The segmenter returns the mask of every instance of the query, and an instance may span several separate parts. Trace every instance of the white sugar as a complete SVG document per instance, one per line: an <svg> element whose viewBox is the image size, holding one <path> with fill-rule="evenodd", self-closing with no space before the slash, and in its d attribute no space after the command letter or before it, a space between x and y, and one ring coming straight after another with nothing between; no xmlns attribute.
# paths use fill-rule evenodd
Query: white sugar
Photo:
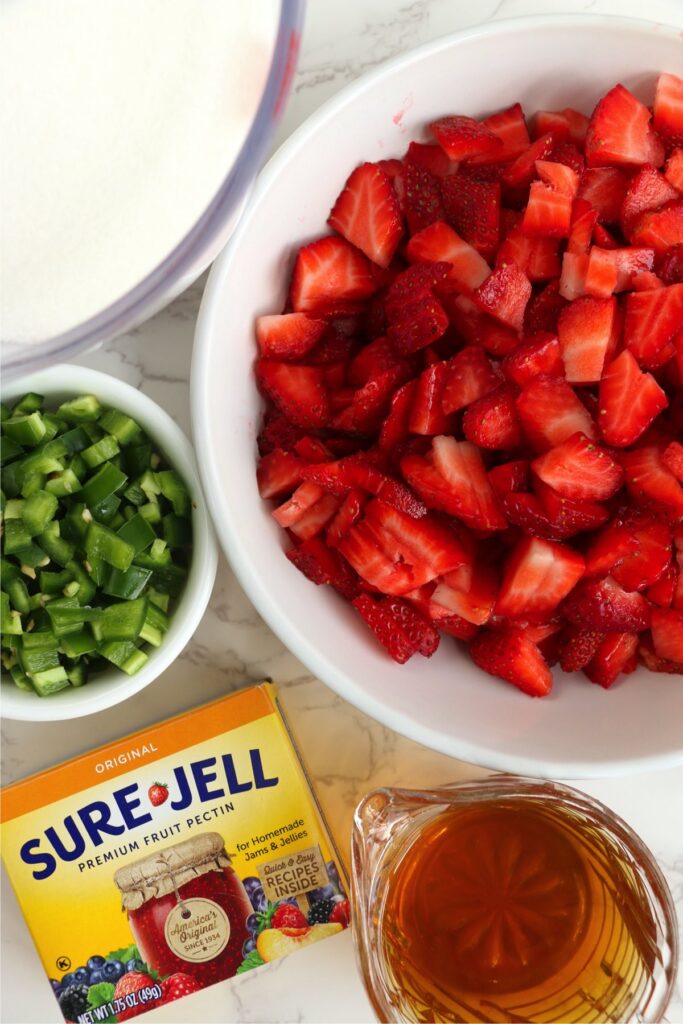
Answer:
<svg viewBox="0 0 683 1024"><path fill-rule="evenodd" d="M185 235L209 203L237 155L254 116L271 59L277 20L277 0L0 0L0 291L3 341L38 342L79 324L125 294L161 261Z"/></svg>

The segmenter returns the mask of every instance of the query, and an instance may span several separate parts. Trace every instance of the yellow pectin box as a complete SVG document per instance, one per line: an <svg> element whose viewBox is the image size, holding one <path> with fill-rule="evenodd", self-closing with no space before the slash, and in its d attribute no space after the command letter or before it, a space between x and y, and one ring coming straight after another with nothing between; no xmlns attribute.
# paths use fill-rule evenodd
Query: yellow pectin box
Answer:
<svg viewBox="0 0 683 1024"><path fill-rule="evenodd" d="M349 917L340 864L277 703L274 687L265 683L191 711L13 785L2 791L2 857L66 1021L111 1023L126 1020L150 1008L274 960L346 927Z"/></svg>

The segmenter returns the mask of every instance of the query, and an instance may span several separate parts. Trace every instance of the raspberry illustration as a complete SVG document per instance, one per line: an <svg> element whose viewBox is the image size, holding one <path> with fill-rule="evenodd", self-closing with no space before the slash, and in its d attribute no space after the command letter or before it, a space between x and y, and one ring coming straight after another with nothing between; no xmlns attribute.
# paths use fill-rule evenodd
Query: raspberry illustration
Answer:
<svg viewBox="0 0 683 1024"><path fill-rule="evenodd" d="M161 1004L165 1004L200 990L201 986L194 978L181 972L178 972L161 981L162 995Z"/></svg>
<svg viewBox="0 0 683 1024"><path fill-rule="evenodd" d="M148 789L148 796L150 801L153 806L158 806L164 803L168 799L169 793L167 785L163 783L156 782Z"/></svg>
<svg viewBox="0 0 683 1024"><path fill-rule="evenodd" d="M125 1000L128 995L136 993L140 990L154 985L153 979L146 973L132 971L120 978L116 985L114 998ZM119 1022L125 1021L134 1017L158 1004L156 1001L140 1002L130 1007L125 1008L117 1013L117 1018Z"/></svg>

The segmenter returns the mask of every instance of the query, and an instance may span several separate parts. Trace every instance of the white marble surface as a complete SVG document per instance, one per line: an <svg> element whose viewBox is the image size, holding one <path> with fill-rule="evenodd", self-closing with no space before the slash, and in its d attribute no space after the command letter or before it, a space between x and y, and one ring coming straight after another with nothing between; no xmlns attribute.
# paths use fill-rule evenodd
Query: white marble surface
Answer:
<svg viewBox="0 0 683 1024"><path fill-rule="evenodd" d="M8 782L268 674L277 680L305 753L320 798L341 847L347 851L353 805L369 789L382 784L431 785L473 776L478 770L422 748L361 715L308 674L259 619L223 559L209 610L191 643L173 667L147 689L115 710L59 726L6 722L2 726L3 782ZM530 13L584 11L644 16L683 27L683 0L534 0L310 0L294 90L278 133L279 142L325 99L367 69L417 44L477 22ZM268 968L218 986L148 1015L150 1020L219 1022L240 1021L369 1022L374 1018L355 970L350 933L343 934ZM202 288L201 281L146 325L82 359L83 363L124 378L168 409L187 432L190 426L188 381L194 323ZM650 776L582 783L580 788L606 802L633 826L655 853L669 881L683 918L683 767ZM59 1022L61 1018L4 874L2 882L2 971L0 993L1 1022ZM666 1018L674 1024L683 1024L683 985L680 981Z"/></svg>

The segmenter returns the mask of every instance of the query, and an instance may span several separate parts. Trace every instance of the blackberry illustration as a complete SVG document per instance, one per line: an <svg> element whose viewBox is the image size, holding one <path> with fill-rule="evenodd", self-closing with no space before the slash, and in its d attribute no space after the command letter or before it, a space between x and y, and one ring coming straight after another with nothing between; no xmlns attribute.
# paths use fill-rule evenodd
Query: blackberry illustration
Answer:
<svg viewBox="0 0 683 1024"><path fill-rule="evenodd" d="M88 986L84 984L74 984L69 986L63 991L59 997L59 1003L60 1009L66 1020L72 1021L76 1021L80 1015L84 1014L89 1010L88 997Z"/></svg>
<svg viewBox="0 0 683 1024"><path fill-rule="evenodd" d="M317 924L327 923L334 906L334 901L331 899L319 899L311 907L308 914L308 921L310 925Z"/></svg>

